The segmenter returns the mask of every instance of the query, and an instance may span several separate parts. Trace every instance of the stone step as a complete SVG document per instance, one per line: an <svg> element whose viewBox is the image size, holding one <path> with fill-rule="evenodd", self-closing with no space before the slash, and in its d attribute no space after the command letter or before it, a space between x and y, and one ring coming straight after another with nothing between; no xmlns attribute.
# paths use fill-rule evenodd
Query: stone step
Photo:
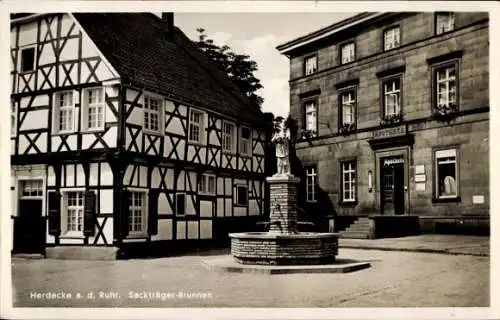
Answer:
<svg viewBox="0 0 500 320"><path fill-rule="evenodd" d="M118 248L114 247L99 247L67 246L58 246L54 247L50 247L46 248L46 258L52 259L73 260L116 260L117 258Z"/></svg>
<svg viewBox="0 0 500 320"><path fill-rule="evenodd" d="M349 228L348 228L344 231L351 232L365 232L369 233L370 232L370 228L368 227L351 227Z"/></svg>
<svg viewBox="0 0 500 320"><path fill-rule="evenodd" d="M347 232L341 232L340 235L341 238L359 239L369 239L369 234L363 233Z"/></svg>

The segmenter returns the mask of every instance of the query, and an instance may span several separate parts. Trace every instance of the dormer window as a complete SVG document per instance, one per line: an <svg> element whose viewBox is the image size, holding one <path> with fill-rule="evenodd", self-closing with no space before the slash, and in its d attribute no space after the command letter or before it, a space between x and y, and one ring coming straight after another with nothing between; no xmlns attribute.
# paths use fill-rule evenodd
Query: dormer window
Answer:
<svg viewBox="0 0 500 320"><path fill-rule="evenodd" d="M440 34L448 32L454 30L455 26L455 14L452 12L442 12L440 13L436 13L436 34Z"/></svg>
<svg viewBox="0 0 500 320"><path fill-rule="evenodd" d="M305 75L309 75L315 73L317 70L317 56L313 55L315 56L312 56L305 58L305 63L304 61L305 67Z"/></svg>

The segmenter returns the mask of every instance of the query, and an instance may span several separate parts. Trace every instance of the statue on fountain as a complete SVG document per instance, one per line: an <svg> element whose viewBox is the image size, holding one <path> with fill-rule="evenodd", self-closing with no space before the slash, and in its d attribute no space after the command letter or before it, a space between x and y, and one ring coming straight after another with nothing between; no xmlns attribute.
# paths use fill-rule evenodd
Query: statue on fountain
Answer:
<svg viewBox="0 0 500 320"><path fill-rule="evenodd" d="M270 142L275 143L277 162L277 173L272 176L286 176L291 175L290 161L289 156L289 152L290 130L285 127L283 119L275 121L275 125L276 131Z"/></svg>

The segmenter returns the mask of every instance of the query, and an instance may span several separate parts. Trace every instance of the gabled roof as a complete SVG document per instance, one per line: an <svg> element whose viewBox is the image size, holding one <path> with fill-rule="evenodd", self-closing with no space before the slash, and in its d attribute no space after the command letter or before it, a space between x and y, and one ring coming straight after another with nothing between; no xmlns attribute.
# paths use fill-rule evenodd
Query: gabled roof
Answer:
<svg viewBox="0 0 500 320"><path fill-rule="evenodd" d="M252 105L227 76L204 56L179 28L174 28L173 32L169 35L166 30L167 23L152 13L73 13L75 17L99 49L117 71L124 82L129 82L134 86L157 92L177 99L183 102L254 124L262 123L262 112Z"/></svg>
<svg viewBox="0 0 500 320"><path fill-rule="evenodd" d="M367 12L363 12L352 16L333 24L300 37L287 42L276 47L278 51L283 54L287 54L292 51L303 46L320 40L326 37L332 36L341 31L345 30L349 28L353 28L357 27L362 23L371 20L380 16L384 15L384 13Z"/></svg>

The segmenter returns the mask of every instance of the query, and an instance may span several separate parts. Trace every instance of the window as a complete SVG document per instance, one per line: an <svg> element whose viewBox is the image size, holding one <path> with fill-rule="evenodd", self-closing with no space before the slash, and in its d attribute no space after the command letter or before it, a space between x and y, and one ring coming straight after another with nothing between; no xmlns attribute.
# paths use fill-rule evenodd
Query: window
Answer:
<svg viewBox="0 0 500 320"><path fill-rule="evenodd" d="M317 171L315 166L311 166L311 167L306 168L306 200L309 202L315 202L316 200L316 193L317 175Z"/></svg>
<svg viewBox="0 0 500 320"><path fill-rule="evenodd" d="M63 192L63 197L64 213L65 221L66 233L72 233L81 234L83 231L84 202L84 191L69 191L67 192Z"/></svg>
<svg viewBox="0 0 500 320"><path fill-rule="evenodd" d="M186 207L185 194L183 193L177 193L176 196L175 201L176 211L176 215L182 216L185 215L185 205Z"/></svg>
<svg viewBox="0 0 500 320"><path fill-rule="evenodd" d="M457 70L457 64L447 66L435 69L436 89L436 97L437 95L436 104L436 108L449 107L456 107L457 103L457 76L456 78Z"/></svg>
<svg viewBox="0 0 500 320"><path fill-rule="evenodd" d="M355 161L347 161L341 163L342 173L342 202L352 202L356 200L356 165Z"/></svg>
<svg viewBox="0 0 500 320"><path fill-rule="evenodd" d="M350 42L341 46L341 64L345 64L351 62L355 60L355 46L354 42Z"/></svg>
<svg viewBox="0 0 500 320"><path fill-rule="evenodd" d="M235 125L229 122L224 121L226 122L223 122L222 143L222 147L223 151L230 152L235 152L235 140L236 142L235 135Z"/></svg>
<svg viewBox="0 0 500 320"><path fill-rule="evenodd" d="M142 191L131 191L130 193L128 210L129 208L129 234L133 234L142 233L146 232L146 212L147 208L146 203L146 192Z"/></svg>
<svg viewBox="0 0 500 320"><path fill-rule="evenodd" d="M39 198L43 196L43 181L41 180L24 180L22 181L21 182L21 198L25 199L30 198Z"/></svg>
<svg viewBox="0 0 500 320"><path fill-rule="evenodd" d="M54 117L54 133L69 133L74 132L75 126L75 112L73 91L55 92L54 102L55 100Z"/></svg>
<svg viewBox="0 0 500 320"><path fill-rule="evenodd" d="M200 111L192 109L190 110L189 127L189 140L190 142L201 143L204 136L204 113Z"/></svg>
<svg viewBox="0 0 500 320"><path fill-rule="evenodd" d="M383 38L384 44L384 50L389 50L400 46L400 28L398 27L394 27L384 31L384 40Z"/></svg>
<svg viewBox="0 0 500 320"><path fill-rule="evenodd" d="M436 151L436 186L437 198L454 198L458 197L458 177L457 154L457 149L449 149L447 150L442 150Z"/></svg>
<svg viewBox="0 0 500 320"><path fill-rule="evenodd" d="M316 72L317 70L317 56L311 56L306 58L305 59L305 75L309 75Z"/></svg>
<svg viewBox="0 0 500 320"><path fill-rule="evenodd" d="M250 129L245 127L241 127L240 138L240 154L245 155L251 155L251 131Z"/></svg>
<svg viewBox="0 0 500 320"><path fill-rule="evenodd" d="M356 101L356 89L350 89L340 93L341 116L341 125L349 125L355 123Z"/></svg>
<svg viewBox="0 0 500 320"><path fill-rule="evenodd" d="M17 110L16 106L15 101L11 100L11 119L10 117L11 123L11 137L15 137L16 136L17 126Z"/></svg>
<svg viewBox="0 0 500 320"><path fill-rule="evenodd" d="M104 92L103 88L90 88L83 91L83 115L82 113L83 124L82 126L83 130L104 130Z"/></svg>
<svg viewBox="0 0 500 320"><path fill-rule="evenodd" d="M163 118L162 115L162 99L154 97L148 95L144 95L144 104L143 108L144 114L144 122L143 127L147 130L154 133L161 133L162 124L161 122Z"/></svg>
<svg viewBox="0 0 500 320"><path fill-rule="evenodd" d="M21 62L20 71L22 72L26 72L33 71L35 67L35 47L33 46L34 47L30 47L22 49L21 50Z"/></svg>
<svg viewBox="0 0 500 320"><path fill-rule="evenodd" d="M237 201L236 205L243 206L249 205L248 204L248 187L245 185L238 185L236 188L236 201Z"/></svg>
<svg viewBox="0 0 500 320"><path fill-rule="evenodd" d="M215 175L209 174L202 174L200 178L199 185L199 192L201 193L213 195L215 194Z"/></svg>
<svg viewBox="0 0 500 320"><path fill-rule="evenodd" d="M401 113L401 105L400 103L401 99L400 88L401 78L394 78L383 81L383 107L384 117L392 116L397 115Z"/></svg>
<svg viewBox="0 0 500 320"><path fill-rule="evenodd" d="M440 13L436 13L436 34L439 34L451 31L455 28L455 14L451 12L444 12Z"/></svg>
<svg viewBox="0 0 500 320"><path fill-rule="evenodd" d="M305 103L305 130L313 132L313 134L317 134L317 114L316 101L309 101Z"/></svg>

